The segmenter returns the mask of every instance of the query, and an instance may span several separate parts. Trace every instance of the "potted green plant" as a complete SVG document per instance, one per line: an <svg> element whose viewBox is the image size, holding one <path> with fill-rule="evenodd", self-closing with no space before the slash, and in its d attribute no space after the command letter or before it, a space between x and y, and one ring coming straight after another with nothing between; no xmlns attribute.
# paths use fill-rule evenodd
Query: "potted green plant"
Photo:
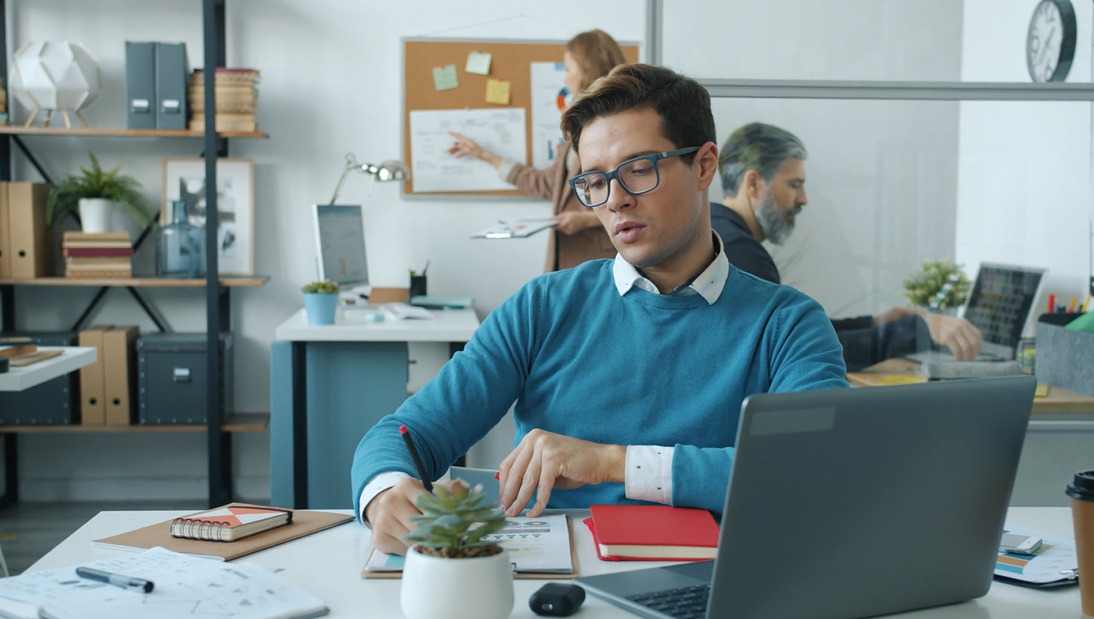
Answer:
<svg viewBox="0 0 1094 619"><path fill-rule="evenodd" d="M961 265L956 265L949 258L941 260L924 262L923 266L902 280L905 288L904 294L913 305L926 307L934 311L952 310L964 303L971 286L970 281L963 271Z"/></svg>
<svg viewBox="0 0 1094 619"><path fill-rule="evenodd" d="M312 325L334 325L337 309L339 285L328 280L308 282L301 290L304 294L304 299L307 324Z"/></svg>
<svg viewBox="0 0 1094 619"><path fill-rule="evenodd" d="M505 515L485 499L482 484L471 488L461 479L434 483L432 494L422 494L416 502L422 514L410 517L418 527L401 538L411 545L407 553L403 571L400 601L406 619L503 619L511 616L514 600L512 567L507 551L488 537L502 530L506 525Z"/></svg>
<svg viewBox="0 0 1094 619"><path fill-rule="evenodd" d="M121 163L108 170L103 170L97 158L93 153L89 153L91 163L90 168L81 166L79 175L70 175L59 182L51 189L47 203L47 225L79 210L80 220L84 232L105 232L110 230L110 220L115 204L124 206L132 218L143 227L154 227L155 220L146 200L137 190L141 185L134 177L120 174Z"/></svg>

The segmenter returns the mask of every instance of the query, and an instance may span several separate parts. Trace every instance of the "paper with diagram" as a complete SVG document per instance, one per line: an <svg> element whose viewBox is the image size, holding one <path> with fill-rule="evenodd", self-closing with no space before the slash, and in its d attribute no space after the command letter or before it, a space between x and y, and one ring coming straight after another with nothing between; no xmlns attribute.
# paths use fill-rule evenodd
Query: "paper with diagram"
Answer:
<svg viewBox="0 0 1094 619"><path fill-rule="evenodd" d="M514 187L502 179L494 168L482 161L469 157L457 158L446 151L455 142L449 131L464 135L473 140L483 148L505 159L523 164L527 161L524 108L502 108L498 109L423 110L410 112L411 162L415 192L510 190Z"/></svg>

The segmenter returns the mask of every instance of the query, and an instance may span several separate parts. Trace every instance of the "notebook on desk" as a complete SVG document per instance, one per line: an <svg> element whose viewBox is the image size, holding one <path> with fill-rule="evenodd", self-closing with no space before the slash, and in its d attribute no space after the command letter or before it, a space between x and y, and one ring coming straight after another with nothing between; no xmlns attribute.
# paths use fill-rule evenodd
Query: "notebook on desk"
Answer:
<svg viewBox="0 0 1094 619"><path fill-rule="evenodd" d="M843 619L879 615L969 600L987 593L990 586L1004 519L1030 414L1035 378L1016 377L892 386L881 389L842 389L795 393L753 395L743 403L716 560L578 578L576 582L591 593L647 618ZM671 601L668 590L692 590L690 603Z"/></svg>
<svg viewBox="0 0 1094 619"><path fill-rule="evenodd" d="M1019 341L1030 319L1035 301L1040 291L1043 279L1044 269L1001 264L983 263L980 267L975 281L965 306L964 317L980 330L982 338L982 349L975 361L997 361L1014 359ZM955 361L952 353L947 347L935 350L925 350L907 355L908 360L920 362Z"/></svg>

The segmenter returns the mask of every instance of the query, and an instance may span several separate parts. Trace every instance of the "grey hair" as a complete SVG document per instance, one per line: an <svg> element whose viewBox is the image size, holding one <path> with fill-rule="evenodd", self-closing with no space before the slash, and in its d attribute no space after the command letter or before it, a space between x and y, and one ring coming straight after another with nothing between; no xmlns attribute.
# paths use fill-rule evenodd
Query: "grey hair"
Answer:
<svg viewBox="0 0 1094 619"><path fill-rule="evenodd" d="M807 159L807 151L802 141L795 135L778 127L762 123L749 123L732 132L724 144L719 157L719 167L725 197L736 197L741 180L749 170L756 170L765 181L770 181L776 172L790 159Z"/></svg>

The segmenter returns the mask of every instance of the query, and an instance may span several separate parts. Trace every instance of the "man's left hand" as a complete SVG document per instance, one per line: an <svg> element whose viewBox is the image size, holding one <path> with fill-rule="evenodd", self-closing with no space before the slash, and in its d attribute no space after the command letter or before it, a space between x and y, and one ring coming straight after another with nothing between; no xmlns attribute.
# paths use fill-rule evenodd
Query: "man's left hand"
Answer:
<svg viewBox="0 0 1094 619"><path fill-rule="evenodd" d="M597 484L607 482L624 482L626 453L624 445L602 444L578 439L536 429L528 433L519 444L502 462L499 468L500 495L501 506L508 516L517 516L531 499L534 491L537 499L526 515L532 517L539 516L546 508L552 488L572 489L588 484Z"/></svg>

